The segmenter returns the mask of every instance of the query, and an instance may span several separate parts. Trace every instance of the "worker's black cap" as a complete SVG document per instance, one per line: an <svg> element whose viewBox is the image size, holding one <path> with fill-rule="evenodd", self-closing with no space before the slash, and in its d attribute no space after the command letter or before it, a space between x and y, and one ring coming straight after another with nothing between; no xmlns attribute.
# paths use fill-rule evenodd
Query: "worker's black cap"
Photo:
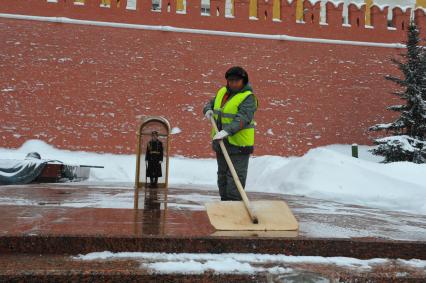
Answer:
<svg viewBox="0 0 426 283"><path fill-rule="evenodd" d="M238 66L234 66L227 70L225 74L225 77L227 80L233 78L239 78L243 79L244 84L247 84L249 80L248 78L248 74L242 67Z"/></svg>

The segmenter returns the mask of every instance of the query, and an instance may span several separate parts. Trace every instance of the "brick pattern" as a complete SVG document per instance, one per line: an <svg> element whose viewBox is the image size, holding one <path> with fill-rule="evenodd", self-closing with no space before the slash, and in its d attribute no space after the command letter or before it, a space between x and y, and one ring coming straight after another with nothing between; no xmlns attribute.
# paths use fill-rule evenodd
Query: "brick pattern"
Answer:
<svg viewBox="0 0 426 283"><path fill-rule="evenodd" d="M65 149L129 154L135 152L137 124L144 115L164 115L174 127L179 127L183 132L173 136L171 153L199 157L212 156L209 137L209 123L203 119L201 111L206 101L211 98L224 82L223 74L231 65L242 65L248 70L252 84L260 102L260 107L256 115L257 129L255 154L301 155L311 148L332 143L354 143L367 144L371 142L367 128L377 122L389 121L394 114L384 108L397 100L389 93L395 86L382 77L386 74L399 74L389 59L401 53L401 49L265 40L88 26L5 19L0 19L0 147L18 147L28 139L40 139Z"/></svg>

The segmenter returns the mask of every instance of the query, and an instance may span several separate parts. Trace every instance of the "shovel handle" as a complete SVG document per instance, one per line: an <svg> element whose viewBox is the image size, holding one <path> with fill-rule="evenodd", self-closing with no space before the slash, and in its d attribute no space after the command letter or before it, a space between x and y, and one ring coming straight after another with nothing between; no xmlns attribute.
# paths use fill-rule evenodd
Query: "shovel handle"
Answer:
<svg viewBox="0 0 426 283"><path fill-rule="evenodd" d="M250 205L250 202L245 192L235 169L228 153L224 144L223 140L219 140L219 143L224 156L233 178L239 192L243 200L243 202L247 211L249 215L249 216L254 224L258 224L258 219L256 215L254 213ZM210 118L211 122L214 129L217 133L219 131L217 127L216 123L213 117Z"/></svg>

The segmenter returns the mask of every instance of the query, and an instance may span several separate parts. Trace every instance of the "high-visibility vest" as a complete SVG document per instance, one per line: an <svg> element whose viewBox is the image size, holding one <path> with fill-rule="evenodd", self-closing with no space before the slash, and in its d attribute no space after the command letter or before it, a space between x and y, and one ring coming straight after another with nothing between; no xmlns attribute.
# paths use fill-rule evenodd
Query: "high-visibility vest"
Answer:
<svg viewBox="0 0 426 283"><path fill-rule="evenodd" d="M217 123L220 115L220 121L222 125L230 124L233 120L238 112L238 107L248 96L253 94L252 91L248 90L236 94L226 101L223 107L221 107L223 98L227 91L227 87L222 87L217 93L214 103L214 107L213 109L214 113L213 117ZM228 142L233 145L241 147L254 145L255 121L253 120L246 126L233 135L227 137ZM217 133L213 128L211 132L212 137ZM257 100L255 96L256 104L257 109Z"/></svg>

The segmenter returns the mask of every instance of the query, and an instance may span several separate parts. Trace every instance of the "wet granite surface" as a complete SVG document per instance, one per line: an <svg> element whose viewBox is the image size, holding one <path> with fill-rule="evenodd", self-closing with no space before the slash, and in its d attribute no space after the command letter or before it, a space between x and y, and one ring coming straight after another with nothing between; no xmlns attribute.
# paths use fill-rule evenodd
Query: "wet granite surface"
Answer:
<svg viewBox="0 0 426 283"><path fill-rule="evenodd" d="M273 199L282 198L286 200L300 223L300 230L291 232L231 232L215 231L210 224L203 206L203 202L218 200L217 192L192 188L174 188L167 190L149 190L141 192L140 205L143 209L133 211L133 190L126 185L82 185L76 186L52 184L44 185L16 186L0 187L0 253L70 254L109 250L114 251L189 252L205 252L212 253L235 252L264 253L284 253L290 255L344 256L362 258L386 257L391 258L411 258L426 259L426 217L416 215L386 211L364 207L356 207L299 196L249 193L251 199Z"/></svg>

